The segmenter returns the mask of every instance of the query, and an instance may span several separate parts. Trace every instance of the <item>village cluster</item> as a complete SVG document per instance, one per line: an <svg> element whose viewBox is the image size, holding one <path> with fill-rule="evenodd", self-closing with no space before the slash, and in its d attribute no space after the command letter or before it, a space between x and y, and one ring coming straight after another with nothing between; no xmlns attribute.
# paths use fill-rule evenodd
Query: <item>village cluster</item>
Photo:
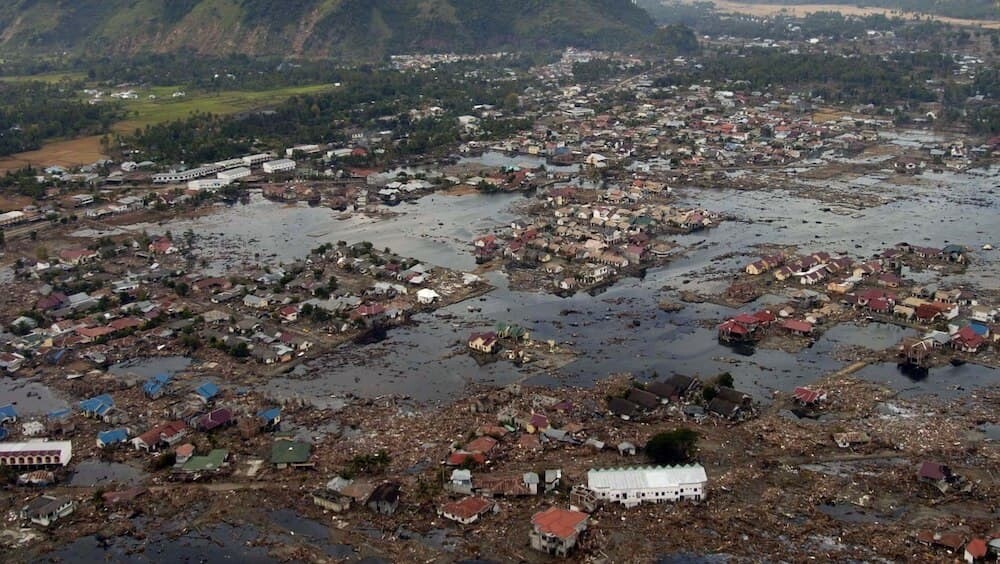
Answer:
<svg viewBox="0 0 1000 564"><path fill-rule="evenodd" d="M920 141L885 149L885 135L898 131L891 117L863 105L832 110L801 92L740 85L659 86L652 73L596 84L568 84L576 64L610 59L630 69L641 60L570 49L556 62L532 70L543 86L527 88L518 100L530 113L483 104L461 118L454 154L372 165L400 140L390 131L349 129L344 142L252 147L252 153L198 166L140 160L38 169L39 198L0 215L10 276L0 300L0 379L67 397L67 407L44 413L0 400L0 476L10 482L0 546L18 548L104 534L101 525L132 535L131 515L186 519L188 498L216 522L254 506L294 508L353 545L374 546L397 561L431 561L437 554L409 541L418 533L444 529L467 552L525 562L556 556L610 563L605 549L655 558L637 538L657 540L669 526L679 552L792 555L796 558L923 561L962 557L972 563L1000 553L1000 532L995 525L997 442L981 438L997 425L995 389L949 404L924 403L848 376L868 359L804 386L785 386L764 400L725 374L614 375L588 388L562 385L560 369L545 370L542 384L470 385L454 401L422 406L402 396L279 398L267 384L333 352L370 343L426 314L488 294L498 269L513 291L574 297L662 267L741 219L692 201L687 188L764 190L821 169L835 177L844 160L877 150L865 164L899 181L934 169L961 173L1000 153L1000 138ZM884 355L924 370L949 363L998 366L1000 309L996 289L921 282L977 270L980 249L951 243L932 248L902 242L869 257L802 248L765 246L736 274L727 270L722 295L703 295L695 273L685 295L739 310L693 321L685 331L702 322L725 344L799 351L841 322L894 324L918 332ZM408 205L428 195L511 199L514 221L473 223L456 241L479 267L463 273L360 240L320 244L304 256L245 259L222 272L207 265L197 232L148 234L140 228L184 214L213 213L208 203L246 201L259 190L270 209L327 206L331 222L361 213L366 221L405 216ZM497 359L523 364L571 354L554 340L540 340L509 310L452 324L457 349L486 374ZM64 488L82 461L122 465L142 474L134 483ZM393 56L391 66L410 72L500 55L448 55ZM506 117L530 118L532 126L500 139L479 138L483 122ZM130 362L171 356L191 360L180 369L141 375ZM405 119L419 122L445 113L433 100L406 111ZM659 461L657 441L692 441L686 451ZM842 506L864 513L844 527L832 515ZM840 205L856 211L873 202L842 194ZM665 67L688 72L697 63L678 56ZM430 363L409 368L414 374L440 368Z"/></svg>
<svg viewBox="0 0 1000 564"><path fill-rule="evenodd" d="M568 186L550 189L539 195L541 202L530 211L529 219L516 223L505 233L481 236L473 242L478 263L487 263L496 258L504 259L510 270L538 271L549 283L534 283L553 291L570 294L583 290L591 290L613 282L617 278L663 262L673 249L671 243L655 238L660 234L692 232L712 227L720 220L719 216L700 209L680 209L665 203L662 194L667 189L662 183L636 180L628 191L617 189L601 191Z"/></svg>
<svg viewBox="0 0 1000 564"><path fill-rule="evenodd" d="M763 257L745 266L745 275L727 289L725 298L739 302L754 301L765 292L774 293L784 292L791 302L784 306L772 306L732 317L718 326L718 337L721 342L740 344L758 343L777 333L813 340L823 328L847 320L892 323L924 331L918 338L908 338L899 345L901 361L925 368L940 360L962 361L977 353L995 351L1000 339L999 311L989 295L979 296L975 291L964 288L940 288L934 284L917 284L905 277L910 272L961 270L968 268L970 249L954 243L940 248L899 243L870 259L856 261L849 257L832 257L826 251L798 257L777 253ZM808 289L825 283L825 292ZM951 350L953 354L939 354L943 349Z"/></svg>
<svg viewBox="0 0 1000 564"><path fill-rule="evenodd" d="M265 365L288 362L305 354L315 346L321 351L366 332L405 322L413 313L466 299L489 289L478 276L435 267L373 247L370 243L323 245L305 258L282 266L259 266L226 276L205 275L186 257L194 234L177 236L122 236L103 239L92 247L51 249L51 256L19 260L14 287L19 288L10 306L20 313L8 323L0 356L0 368L13 375L21 370L62 370L80 358L101 367L162 350L191 351L212 346L238 363L247 358ZM32 296L34 302L24 303L24 296Z"/></svg>

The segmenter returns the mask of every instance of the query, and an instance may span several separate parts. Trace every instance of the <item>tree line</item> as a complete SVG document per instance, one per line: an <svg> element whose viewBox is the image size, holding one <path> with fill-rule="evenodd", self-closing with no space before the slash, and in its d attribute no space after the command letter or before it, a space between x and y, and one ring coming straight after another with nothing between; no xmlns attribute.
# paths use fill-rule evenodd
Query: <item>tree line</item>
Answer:
<svg viewBox="0 0 1000 564"><path fill-rule="evenodd" d="M116 120L123 118L124 113L121 105L113 103L90 104L80 100L77 93L83 85L66 83L52 84L41 82L0 82L0 155L7 155L40 148L45 141L57 138L65 138L106 132Z"/></svg>

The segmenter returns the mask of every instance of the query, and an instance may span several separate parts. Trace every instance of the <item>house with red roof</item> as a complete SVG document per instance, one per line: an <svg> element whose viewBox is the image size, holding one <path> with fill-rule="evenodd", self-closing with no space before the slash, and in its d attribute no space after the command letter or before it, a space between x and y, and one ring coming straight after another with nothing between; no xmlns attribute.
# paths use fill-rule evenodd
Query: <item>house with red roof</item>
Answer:
<svg viewBox="0 0 1000 564"><path fill-rule="evenodd" d="M796 387L793 393L793 397L800 403L806 406L814 405L825 400L827 396L825 391L820 390L814 390L804 387Z"/></svg>
<svg viewBox="0 0 1000 564"><path fill-rule="evenodd" d="M587 528L589 517L587 513L553 507L535 514L532 518L532 529L529 536L531 547L536 550L552 555L564 557L576 546L580 536Z"/></svg>
<svg viewBox="0 0 1000 564"><path fill-rule="evenodd" d="M986 342L985 338L974 331L972 327L968 326L961 328L956 334L952 335L951 342L952 347L963 352L975 353L979 351Z"/></svg>
<svg viewBox="0 0 1000 564"><path fill-rule="evenodd" d="M867 305L867 309L875 313L887 314L891 311L893 306L887 298L879 297L870 300Z"/></svg>
<svg viewBox="0 0 1000 564"><path fill-rule="evenodd" d="M756 320L758 325L764 327L768 326L772 324L777 320L777 316L772 312L768 310L761 310L754 313L753 316Z"/></svg>
<svg viewBox="0 0 1000 564"><path fill-rule="evenodd" d="M732 319L730 319L719 325L718 330L718 340L725 342L735 341L734 342L748 340L751 336L751 329Z"/></svg>
<svg viewBox="0 0 1000 564"><path fill-rule="evenodd" d="M930 303L918 305L915 309L915 316L918 321L929 324L932 323L942 315L939 307L934 304L928 304Z"/></svg>
<svg viewBox="0 0 1000 564"><path fill-rule="evenodd" d="M299 306L294 304L293 304L282 307L278 312L279 316L283 321L291 323L297 321L299 312Z"/></svg>
<svg viewBox="0 0 1000 564"><path fill-rule="evenodd" d="M967 563L973 563L977 560L985 559L987 552L987 545L984 539L980 538L973 538L966 546L964 554L964 558Z"/></svg>
<svg viewBox="0 0 1000 564"><path fill-rule="evenodd" d="M469 452L463 450L459 450L451 453L444 463L449 466L469 466L471 465L480 466L486 463L487 459L483 453L475 452L477 453Z"/></svg>

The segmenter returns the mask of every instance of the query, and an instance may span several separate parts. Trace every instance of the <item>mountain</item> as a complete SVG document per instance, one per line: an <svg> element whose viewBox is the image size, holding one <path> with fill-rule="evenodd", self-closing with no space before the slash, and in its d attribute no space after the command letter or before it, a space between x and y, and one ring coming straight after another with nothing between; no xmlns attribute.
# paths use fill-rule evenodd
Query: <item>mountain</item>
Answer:
<svg viewBox="0 0 1000 564"><path fill-rule="evenodd" d="M627 47L649 37L656 28L649 15L630 0L5 0L0 7L0 53L34 55L67 51L89 55L110 55L188 50L207 55L235 54L328 57L378 58L388 54L425 51L477 51L571 46L601 48Z"/></svg>

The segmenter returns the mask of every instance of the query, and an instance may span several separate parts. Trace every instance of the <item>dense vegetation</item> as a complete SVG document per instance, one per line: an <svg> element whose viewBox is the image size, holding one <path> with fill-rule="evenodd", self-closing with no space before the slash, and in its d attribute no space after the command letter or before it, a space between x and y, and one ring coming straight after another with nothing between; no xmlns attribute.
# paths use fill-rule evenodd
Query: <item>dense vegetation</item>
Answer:
<svg viewBox="0 0 1000 564"><path fill-rule="evenodd" d="M866 16L846 16L836 12L823 11L811 13L803 17L780 15L765 17L717 12L711 2L678 3L661 3L657 0L641 0L660 25L680 24L693 28L700 34L748 38L768 38L778 40L803 40L815 37L822 37L834 39L864 38L868 31L892 32L898 37L911 40L933 38L943 46L961 46L971 39L970 31L950 27L943 23L927 19L917 22L906 19L878 14ZM974 33L989 34L995 46L1000 40L1000 30L978 30Z"/></svg>
<svg viewBox="0 0 1000 564"><path fill-rule="evenodd" d="M386 149L385 158L418 154L453 144L461 136L456 116L472 113L474 105L485 104L512 109L525 85L516 81L492 81L464 78L464 73L408 73L367 69L345 72L343 86L328 93L306 96L294 96L271 110L237 117L222 117L200 114L181 121L146 127L124 142L144 149L148 157L170 162L208 162L248 151L254 142L283 145L299 142L345 142L344 128L391 131L400 142ZM522 120L484 120L481 125L486 136L503 136L530 123ZM438 105L445 113L439 117L415 120L408 115L409 109Z"/></svg>
<svg viewBox="0 0 1000 564"><path fill-rule="evenodd" d="M109 103L93 105L80 101L77 94L82 85L70 84L48 84L40 82L0 83L0 155L7 155L39 148L43 142L49 139L99 133L107 130L111 124L123 115L121 106Z"/></svg>
<svg viewBox="0 0 1000 564"><path fill-rule="evenodd" d="M689 462L695 454L698 437L697 431L685 428L678 428L673 430L659 433L650 438L645 447L646 454L658 465L670 465L683 464Z"/></svg>
<svg viewBox="0 0 1000 564"><path fill-rule="evenodd" d="M13 0L0 6L0 50L27 53L85 50L102 54L189 50L215 55L234 53L286 56L347 56L371 59L390 53L417 51L471 51L573 46L608 48L626 47L645 40L656 29L647 13L627 0L281 0L141 0L78 0L54 3L50 0Z"/></svg>
<svg viewBox="0 0 1000 564"><path fill-rule="evenodd" d="M879 106L904 101L931 101L937 98L927 87L925 80L950 70L955 64L946 57L925 53L898 54L887 60L873 55L845 56L821 53L792 54L765 50L750 50L734 56L720 56L701 69L679 74L672 74L658 79L657 86L686 85L708 80L718 83L731 82L742 82L753 89L765 89L771 86L808 88L813 97L820 97L827 101L872 104Z"/></svg>

